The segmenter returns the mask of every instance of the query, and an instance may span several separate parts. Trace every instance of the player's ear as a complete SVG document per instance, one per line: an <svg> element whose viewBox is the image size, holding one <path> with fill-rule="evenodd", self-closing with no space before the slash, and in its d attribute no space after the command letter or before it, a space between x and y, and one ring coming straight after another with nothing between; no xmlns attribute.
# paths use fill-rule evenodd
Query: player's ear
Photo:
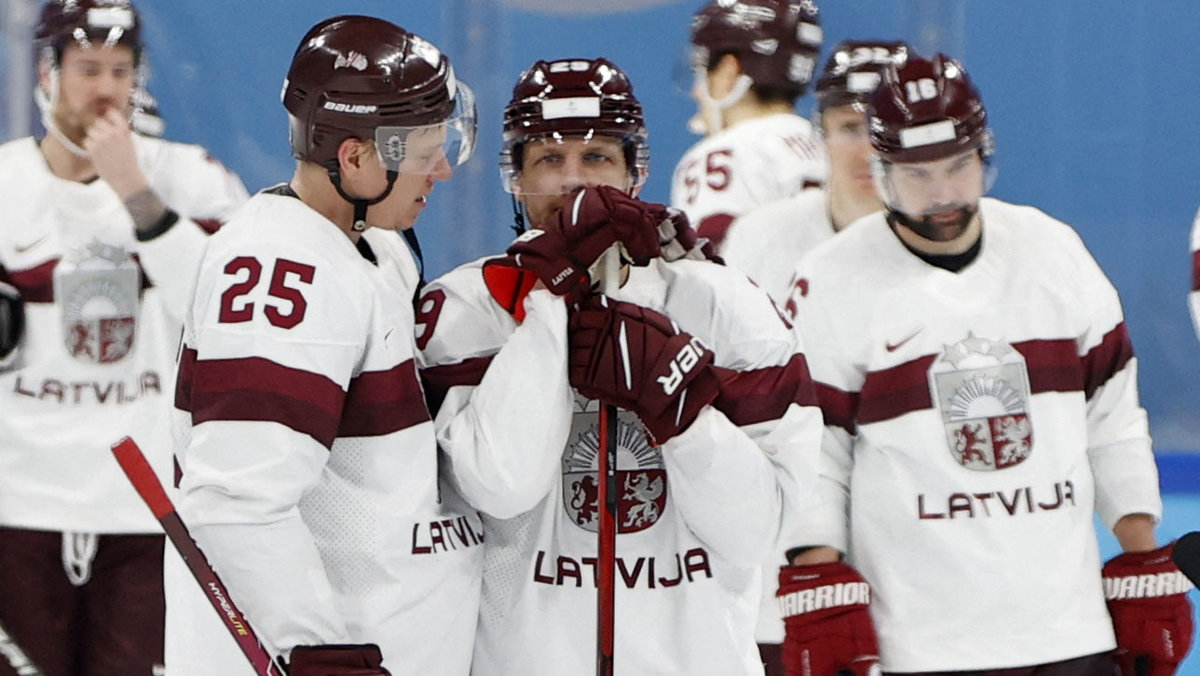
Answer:
<svg viewBox="0 0 1200 676"><path fill-rule="evenodd" d="M339 144L337 155L340 167L343 173L360 170L365 167L367 161L374 161L374 145L353 137L348 137Z"/></svg>

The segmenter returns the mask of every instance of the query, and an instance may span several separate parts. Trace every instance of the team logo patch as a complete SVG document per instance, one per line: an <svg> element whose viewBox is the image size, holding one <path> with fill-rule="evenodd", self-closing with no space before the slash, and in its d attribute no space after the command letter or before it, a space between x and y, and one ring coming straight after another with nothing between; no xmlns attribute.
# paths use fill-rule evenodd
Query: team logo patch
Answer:
<svg viewBox="0 0 1200 676"><path fill-rule="evenodd" d="M620 411L616 427L617 441L617 460L616 485L618 494L617 533L631 533L644 530L654 525L665 510L667 502L667 478L660 451L649 444L639 420L630 412ZM599 453L603 450L599 439L596 406L575 413L572 425L571 437L564 455L562 478L564 509L573 522L585 530L596 532L599 526L598 477Z"/></svg>
<svg viewBox="0 0 1200 676"><path fill-rule="evenodd" d="M982 471L1002 470L1021 463L1031 454L1033 441L1031 423L1028 413L1030 397L1028 374L1024 357L1006 342L979 338L970 333L967 338L944 349L942 354L932 365L929 376L932 397L941 414L950 452L959 464L968 469Z"/></svg>
<svg viewBox="0 0 1200 676"><path fill-rule="evenodd" d="M139 305L140 273L136 263L122 247L93 242L85 247L71 251L56 265L54 275L55 296L62 309L61 319L65 347L71 356L83 362L105 364L119 361L131 352L134 343Z"/></svg>

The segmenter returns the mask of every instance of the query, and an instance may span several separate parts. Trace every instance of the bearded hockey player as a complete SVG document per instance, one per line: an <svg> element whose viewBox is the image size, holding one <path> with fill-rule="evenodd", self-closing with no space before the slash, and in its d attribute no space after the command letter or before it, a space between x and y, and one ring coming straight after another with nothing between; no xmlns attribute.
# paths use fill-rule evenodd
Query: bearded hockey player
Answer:
<svg viewBox="0 0 1200 676"><path fill-rule="evenodd" d="M39 80L34 94L46 135L16 139L0 146L0 198L5 206L0 228L0 622L45 674L149 674L163 662L163 534L113 460L108 447L120 437L131 434L153 451L151 462L164 482L169 479L171 438L168 424L181 317L207 236L248 197L241 181L199 147L131 134L132 95L144 54L142 22L136 8L125 0L52 0L42 5L34 31Z"/></svg>
<svg viewBox="0 0 1200 676"><path fill-rule="evenodd" d="M605 58L536 62L520 76L505 112L502 168L520 214L536 227L517 239L507 255L468 263L429 285L418 303L418 342L429 393L441 404L434 420L455 480L468 500L483 513L487 534L482 606L472 674L591 674L596 660L598 411L601 401L618 405L615 666L617 674L762 674L753 636L760 586L760 564L794 520L789 510L802 508L813 481L821 427L803 357L768 297L736 272L704 259L687 224L665 207L636 199L649 162L642 109L625 74ZM611 298L594 293L594 262L615 243L629 261Z"/></svg>
<svg viewBox="0 0 1200 676"><path fill-rule="evenodd" d="M186 322L176 402L182 476L180 510L201 548L258 634L291 675L467 674L477 618L482 531L477 515L450 490L440 488L434 427L416 374L412 302L419 283L418 264L400 233L410 231L433 189L470 155L475 130L473 98L444 55L424 39L379 18L341 15L314 25L296 50L282 90L297 167L291 181L258 193L208 245ZM172 612L171 637L181 649L172 669L190 676L248 673L219 625L197 630L214 615L201 601Z"/></svg>
<svg viewBox="0 0 1200 676"><path fill-rule="evenodd" d="M795 101L803 95L814 73L823 36L816 4L811 0L711 0L693 16L691 28L691 65L694 75L693 91L699 110L689 127L705 137L689 149L677 163L672 180L670 204L684 211L701 236L710 239L718 253L727 228L734 218L756 207L825 183L827 171L825 155L808 119L795 113Z"/></svg>
<svg viewBox="0 0 1200 676"><path fill-rule="evenodd" d="M1073 229L1036 209L986 198L994 145L982 99L960 63L941 54L887 67L870 103L870 134L879 189L886 207L812 251L800 264L795 305L829 432L824 449L828 510L812 522L834 549L847 554L839 582L857 568L871 588L871 595L844 595L837 609L803 602L814 583L806 565L784 572L779 593L788 633L784 650L790 669L839 645L839 668L872 643L863 614L869 604L884 672L1026 673L1113 674L1114 658L1123 673L1171 674L1188 650L1192 632L1186 582L1154 535L1162 508L1145 412L1138 402L1135 358L1117 293ZM1093 515L1114 533L1124 552L1101 567ZM829 616L837 614L858 628L852 643Z"/></svg>

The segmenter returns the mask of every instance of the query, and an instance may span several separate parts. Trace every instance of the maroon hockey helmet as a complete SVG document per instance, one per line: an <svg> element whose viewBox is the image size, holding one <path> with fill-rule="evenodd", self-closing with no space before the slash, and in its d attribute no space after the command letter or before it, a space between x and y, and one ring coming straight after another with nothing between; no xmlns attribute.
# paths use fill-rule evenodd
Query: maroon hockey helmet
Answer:
<svg viewBox="0 0 1200 676"><path fill-rule="evenodd" d="M444 150L451 167L466 161L473 149L475 134L474 98L469 88L457 81L449 60L434 45L394 24L374 17L346 15L323 20L308 31L294 54L280 97L289 114L292 155L336 171L338 167L338 147L347 137L376 141L381 159L389 170L403 171L407 135L420 128L435 128L446 132Z"/></svg>
<svg viewBox="0 0 1200 676"><path fill-rule="evenodd" d="M993 153L993 143L982 98L959 62L943 54L938 54L931 61L911 54L903 65L885 67L881 82L870 99L869 116L869 130L871 143L881 160L888 162L925 162L949 157L976 147L986 161Z"/></svg>
<svg viewBox="0 0 1200 676"><path fill-rule="evenodd" d="M889 65L902 65L906 62L911 49L907 43L900 41L866 41L848 40L837 44L827 60L815 86L818 114L830 108L853 105L860 108L860 112L865 112L870 98L880 81L883 69Z"/></svg>
<svg viewBox="0 0 1200 676"><path fill-rule="evenodd" d="M710 68L721 55L732 54L737 57L743 71L753 82L756 89L779 92L795 99L803 94L814 73L823 37L818 8L812 0L711 0L693 16L691 26L692 60L693 68Z"/></svg>
<svg viewBox="0 0 1200 676"><path fill-rule="evenodd" d="M514 87L512 97L504 111L502 146L500 165L505 187L511 192L515 178L521 169L523 145L531 138L602 135L620 138L624 143L626 161L637 185L641 185L647 175L649 160L649 149L642 107L634 94L632 83L621 69L606 58L590 59L567 59L550 62L539 61L521 73Z"/></svg>
<svg viewBox="0 0 1200 676"><path fill-rule="evenodd" d="M39 59L49 59L52 65L57 65L67 44L73 41L83 47L122 45L130 47L134 51L135 61L140 58L142 48L140 19L130 0L50 0L42 6L39 18L34 30L34 45Z"/></svg>

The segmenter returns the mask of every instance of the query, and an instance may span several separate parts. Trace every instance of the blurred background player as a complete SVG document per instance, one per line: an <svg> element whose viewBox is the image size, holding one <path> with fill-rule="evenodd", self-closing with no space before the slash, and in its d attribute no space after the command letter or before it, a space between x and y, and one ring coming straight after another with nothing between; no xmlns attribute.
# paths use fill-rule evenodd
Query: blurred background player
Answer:
<svg viewBox="0 0 1200 676"><path fill-rule="evenodd" d="M806 253L859 218L884 208L875 188L871 168L872 151L868 135L867 104L885 66L904 63L910 50L904 42L846 41L835 46L816 84L817 109L814 121L827 150L830 166L829 180L823 188L810 188L751 210L732 223L721 250L725 263L741 270L768 294L794 320L794 303L787 302L796 265ZM785 632L776 597L778 568L785 560L783 551L773 554L764 567L762 606L756 634L768 676L784 673L780 649Z"/></svg>
<svg viewBox="0 0 1200 676"><path fill-rule="evenodd" d="M428 286L417 307L426 392L438 403L437 434L464 495L484 514L487 536L480 628L472 674L591 674L596 660L596 609L598 401L622 406L618 425L615 662L617 674L762 674L753 634L760 584L760 567L792 508L815 490L815 465L821 430L803 358L768 298L737 272L707 261L694 246L695 235L665 207L636 200L649 160L642 109L625 74L605 58L538 62L520 75L505 113L502 169L522 219L535 226L509 248L509 254L462 265ZM600 275L585 272L614 243L631 263L611 299L590 295Z"/></svg>
<svg viewBox="0 0 1200 676"><path fill-rule="evenodd" d="M876 192L871 169L871 148L868 136L867 103L885 65L904 62L910 49L904 42L846 41L835 46L815 87L817 102L815 122L829 158L829 179L824 188L812 188L758 207L742 215L731 225L721 250L725 263L742 270L782 306L788 297L795 267L804 254L860 217L882 209L883 205Z"/></svg>
<svg viewBox="0 0 1200 676"><path fill-rule="evenodd" d="M718 252L730 221L750 209L823 183L827 172L825 156L808 120L794 112L796 100L803 95L817 65L822 36L817 7L813 0L711 0L693 16L691 30L691 61L698 112L689 127L705 137L689 149L675 166L671 188L671 205L684 211L701 236L709 239Z"/></svg>
<svg viewBox="0 0 1200 676"><path fill-rule="evenodd" d="M47 676L95 674L148 674L163 661L163 537L157 523L112 460L110 445L127 434L157 452L150 459L165 482L170 476L170 432L164 418L173 396L174 366L181 316L207 235L247 198L242 183L200 148L131 134L132 93L143 54L142 28L135 7L122 0L53 0L42 6L34 34L39 80L35 94L47 135L17 139L0 147L0 198L6 209L0 228L0 280L8 289L9 306L24 317L23 334L0 339L0 400L0 621Z"/></svg>
<svg viewBox="0 0 1200 676"><path fill-rule="evenodd" d="M795 294L800 332L804 337L829 431L825 442L828 512L818 530L871 583L870 607L885 673L1112 674L1114 655L1123 673L1172 674L1192 643L1191 610L1185 595L1188 585L1154 535L1162 509L1145 412L1138 403L1135 359L1117 293L1073 229L1035 209L986 198L993 144L982 99L960 63L940 54L930 60L910 56L905 65L887 68L871 99L870 126L877 178L887 211L871 215L805 256L798 271L808 292ZM811 609L795 604L785 613L788 630L785 655L817 654L821 630L842 641L832 617L824 628L809 620ZM1101 567L1093 512L1114 534L1124 552ZM781 599L794 598L812 585L799 565L781 581ZM793 642L793 628L805 630L808 643Z"/></svg>
<svg viewBox="0 0 1200 676"><path fill-rule="evenodd" d="M467 674L476 623L483 534L478 518L452 491L439 488L436 442L414 363L412 300L420 282L419 262L398 232L410 232L434 187L470 156L475 130L473 97L436 46L389 22L366 16L339 16L311 27L294 53L282 94L296 167L292 180L255 195L208 246L185 325L178 398L181 513L211 563L269 650L288 663L289 675ZM250 673L221 629L198 631L214 613L202 603L170 610L180 658L168 667L185 676Z"/></svg>

